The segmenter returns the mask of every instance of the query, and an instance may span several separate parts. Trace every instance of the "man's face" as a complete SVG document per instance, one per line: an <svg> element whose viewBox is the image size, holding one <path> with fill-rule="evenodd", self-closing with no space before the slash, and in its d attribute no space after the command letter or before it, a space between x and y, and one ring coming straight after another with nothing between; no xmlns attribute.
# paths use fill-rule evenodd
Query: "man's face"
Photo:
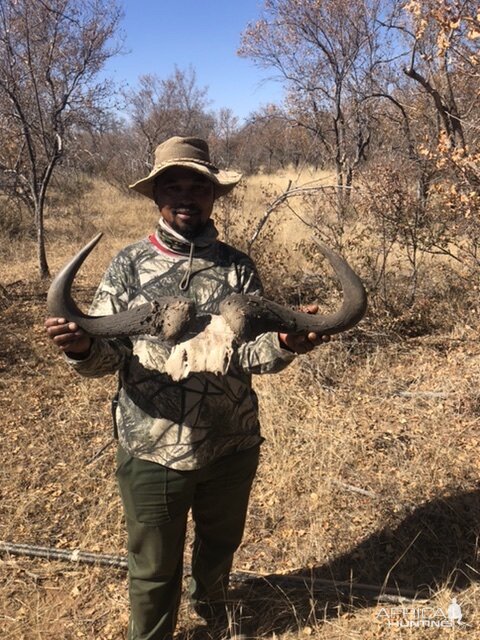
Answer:
<svg viewBox="0 0 480 640"><path fill-rule="evenodd" d="M211 216L214 200L214 185L208 178L192 170L181 167L173 167L167 170L156 179L154 189L155 201L164 220L176 231L185 237L191 239L198 235Z"/></svg>

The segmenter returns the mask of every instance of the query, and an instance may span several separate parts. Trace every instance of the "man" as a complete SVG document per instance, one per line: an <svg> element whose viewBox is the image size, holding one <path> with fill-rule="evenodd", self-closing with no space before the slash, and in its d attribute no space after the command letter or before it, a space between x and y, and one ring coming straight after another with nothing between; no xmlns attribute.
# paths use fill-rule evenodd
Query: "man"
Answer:
<svg viewBox="0 0 480 640"><path fill-rule="evenodd" d="M163 368L172 347L147 334L127 340L91 338L66 318L47 318L46 332L65 354L68 363L81 375L96 377L119 371L120 384L114 419L118 432L117 475L128 529L130 616L128 640L163 640L173 635L181 592L182 566L187 517L190 508L196 525L192 562L191 600L197 612L212 626L226 622L225 603L233 555L242 538L250 490L257 467L261 438L258 420L257 399L251 387L251 374L278 372L294 359L296 353L305 353L323 340L313 332L307 336L266 333L237 349L225 376L197 372L175 383ZM154 170L130 187L155 201L161 215L156 233L124 249L111 263L97 291L90 311L98 315L109 315L166 295L189 297L194 300L197 312L215 314L224 298L234 292L261 294L261 285L254 266L248 256L217 240L217 232L211 219L215 199L230 192L242 176L232 172L220 170L211 163L207 143L201 139L173 137L156 148ZM307 310L316 313L316 306Z"/></svg>

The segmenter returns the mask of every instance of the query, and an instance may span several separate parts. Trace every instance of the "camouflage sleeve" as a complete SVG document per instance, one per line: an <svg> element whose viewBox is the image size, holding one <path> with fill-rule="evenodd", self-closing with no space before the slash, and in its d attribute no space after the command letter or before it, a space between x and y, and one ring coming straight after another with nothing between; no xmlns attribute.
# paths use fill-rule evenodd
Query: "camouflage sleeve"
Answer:
<svg viewBox="0 0 480 640"><path fill-rule="evenodd" d="M296 354L282 347L277 333L270 332L268 333L260 334L255 340L244 344L239 347L238 352L239 364L244 371L251 374L275 373L282 370L291 362L295 359ZM253 263L250 261L244 265L242 281L242 292L257 295L263 295L263 287L257 271Z"/></svg>
<svg viewBox="0 0 480 640"><path fill-rule="evenodd" d="M270 332L259 335L254 341L246 343L239 348L239 357L240 365L245 372L253 374L274 373L279 372L295 359L296 354L281 347L278 334Z"/></svg>
<svg viewBox="0 0 480 640"><path fill-rule="evenodd" d="M103 277L97 290L89 310L90 315L110 315L128 309L128 288L130 265L128 258L121 253L112 262ZM87 358L80 360L65 356L66 361L82 376L95 378L114 373L121 368L124 362L131 354L132 346L129 340L93 338L90 352Z"/></svg>

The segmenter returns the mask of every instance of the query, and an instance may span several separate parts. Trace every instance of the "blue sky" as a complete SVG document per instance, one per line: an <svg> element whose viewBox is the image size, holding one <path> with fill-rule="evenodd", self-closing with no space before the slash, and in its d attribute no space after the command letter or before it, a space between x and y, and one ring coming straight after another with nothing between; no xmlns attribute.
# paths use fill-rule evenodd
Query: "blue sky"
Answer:
<svg viewBox="0 0 480 640"><path fill-rule="evenodd" d="M254 21L260 16L263 2L257 0L119 0L125 14L122 26L125 36L125 48L128 52L109 61L106 71L119 85L135 87L138 75L152 72L163 78L171 74L175 65L184 70L191 64L197 73L197 80L200 87L208 86L208 95L212 102L211 108L216 110L222 107L229 107L239 118L245 118L250 112L267 103L280 101L282 94L281 84L268 79L269 71L256 68L252 61L237 57L236 52L240 43L241 34L249 22Z"/></svg>

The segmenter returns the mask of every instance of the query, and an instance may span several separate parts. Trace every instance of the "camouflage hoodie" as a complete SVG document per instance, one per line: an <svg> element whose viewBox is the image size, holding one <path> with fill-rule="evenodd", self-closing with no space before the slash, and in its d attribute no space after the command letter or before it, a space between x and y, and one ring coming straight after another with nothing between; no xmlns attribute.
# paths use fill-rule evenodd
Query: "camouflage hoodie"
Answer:
<svg viewBox="0 0 480 640"><path fill-rule="evenodd" d="M251 447L261 442L257 398L251 386L251 375L255 373L273 373L282 369L296 356L281 348L277 334L267 333L241 346L234 355L227 373L222 376L209 373L192 374L177 383L165 372L164 365L172 348L154 337L145 335L133 337L129 340L109 339L94 339L89 357L83 360L66 359L77 372L86 377L98 377L119 371L120 389L115 416L120 444L130 455L180 470L189 470L199 468L222 456ZM229 294L238 292L261 294L262 287L253 263L247 255L215 239L216 233L205 247L192 247L191 255L180 254L178 246L166 246L158 233L127 247L115 257L101 281L90 310L93 315L113 314L166 295L180 295L193 299L198 312L218 314L220 302Z"/></svg>

